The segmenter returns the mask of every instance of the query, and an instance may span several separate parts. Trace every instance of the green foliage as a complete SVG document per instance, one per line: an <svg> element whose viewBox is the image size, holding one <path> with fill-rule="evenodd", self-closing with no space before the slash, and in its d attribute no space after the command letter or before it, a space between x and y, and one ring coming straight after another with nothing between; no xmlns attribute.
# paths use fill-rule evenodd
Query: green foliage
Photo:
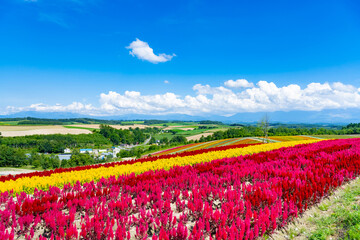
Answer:
<svg viewBox="0 0 360 240"><path fill-rule="evenodd" d="M136 144L143 143L146 139L150 137L151 134L155 134L159 132L159 128L148 128L142 129L138 128L122 129L116 129L108 125L105 125L101 124L100 127L100 134L111 141L114 145L125 144Z"/></svg>
<svg viewBox="0 0 360 240"><path fill-rule="evenodd" d="M174 136L170 141L170 143L179 143L183 144L187 143L187 139L183 136L177 135L178 136Z"/></svg>
<svg viewBox="0 0 360 240"><path fill-rule="evenodd" d="M89 134L69 135L71 134L63 135L59 134L45 135L36 135L17 137L10 137L2 138L1 143L7 146L17 148L30 149L34 149L38 152L43 153L62 153L65 148L82 148L90 146L106 146L111 145L111 142L99 133L92 133L94 134Z"/></svg>
<svg viewBox="0 0 360 240"><path fill-rule="evenodd" d="M146 125L159 124L167 123L169 121L161 120L144 120L144 124Z"/></svg>
<svg viewBox="0 0 360 240"><path fill-rule="evenodd" d="M33 152L30 157L28 163L34 167L34 168L38 168L40 167L43 169L52 169L59 168L60 166L60 161L57 155L49 155L41 154Z"/></svg>
<svg viewBox="0 0 360 240"><path fill-rule="evenodd" d="M160 141L161 144L168 144L169 143L169 139L167 137L163 137Z"/></svg>
<svg viewBox="0 0 360 240"><path fill-rule="evenodd" d="M345 239L353 240L351 239L360 239L360 223L359 223L355 225L350 227L347 233L347 237L346 235Z"/></svg>
<svg viewBox="0 0 360 240"><path fill-rule="evenodd" d="M213 126L198 126L198 129L214 129L217 127Z"/></svg>
<svg viewBox="0 0 360 240"><path fill-rule="evenodd" d="M15 149L4 145L0 145L0 167L19 167L25 164L26 160L26 158L24 152L21 150Z"/></svg>
<svg viewBox="0 0 360 240"><path fill-rule="evenodd" d="M308 220L314 225L316 229L310 233L309 239L316 240L328 239L332 236L337 236L342 239L354 240L355 239L360 239L360 206L358 203L358 198L360 195L360 189L359 180L355 180L355 182L345 188L343 193L334 200L326 204L321 204L318 208L322 211L330 211L329 214L316 214Z"/></svg>
<svg viewBox="0 0 360 240"><path fill-rule="evenodd" d="M88 154L73 154L71 158L67 163L69 167L82 166L92 164L96 163L95 162L95 160Z"/></svg>
<svg viewBox="0 0 360 240"><path fill-rule="evenodd" d="M218 125L222 125L224 124L220 121L216 121L206 120L202 120L204 121L199 121L199 124L211 124Z"/></svg>

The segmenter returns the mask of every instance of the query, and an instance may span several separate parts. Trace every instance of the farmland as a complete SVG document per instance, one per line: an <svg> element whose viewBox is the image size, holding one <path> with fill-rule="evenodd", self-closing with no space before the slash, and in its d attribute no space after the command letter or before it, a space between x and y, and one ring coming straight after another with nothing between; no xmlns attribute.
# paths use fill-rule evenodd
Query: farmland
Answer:
<svg viewBox="0 0 360 240"><path fill-rule="evenodd" d="M118 124L102 125L95 122L86 124L38 125L26 124L0 127L10 129L14 132L61 128L78 131L87 131L92 134L76 135L40 135L12 138L2 138L2 153L19 146L44 152L57 151L71 142L74 146L85 147L90 144L109 148L124 141L134 146L134 150L153 149L150 156L129 160L115 159L110 162L96 162L87 154L75 153L67 168L56 168L45 171L32 171L39 169L28 166L0 169L5 173L19 173L15 175L0 176L0 239L175 239L258 239L272 237L284 237L279 232L286 230L286 238L291 235L292 224L336 191L343 185L349 183L360 175L360 140L357 135L342 135L335 131L318 130L322 135L310 134L314 130L298 129L293 133L307 133L302 135L274 135L289 130L285 128L273 129L266 144L259 128L252 126L236 126L188 122L154 123L143 121L136 121ZM75 159L83 159L88 162L75 164ZM129 153L133 150L122 150L120 154ZM319 230L314 230L313 236L322 229L319 223ZM21 150L15 152L20 157Z"/></svg>
<svg viewBox="0 0 360 240"><path fill-rule="evenodd" d="M5 137L27 136L30 135L40 135L61 134L89 134L93 133L90 130L86 129L77 129L67 128L63 126L59 125L51 126L53 125L41 126L10 126L0 125L0 131L2 136Z"/></svg>
<svg viewBox="0 0 360 240"><path fill-rule="evenodd" d="M234 145L243 144L249 144L262 143L264 140L264 138L258 137L248 137L244 138L234 138L218 140L206 142L195 143L168 149L151 154L155 156L177 153L178 153L186 151L192 151L202 149L207 149L217 147ZM302 136L276 136L272 137L269 137L270 140L274 140L274 142L296 141L307 140L321 139L320 137Z"/></svg>
<svg viewBox="0 0 360 240"><path fill-rule="evenodd" d="M13 177L0 177L1 208L0 239L13 239L17 238L32 239L58 238L63 239L175 239L253 239L268 235L288 225L313 206L317 204L342 185L359 176L360 158L360 139L286 141L277 143L246 145L221 151L217 148L197 151L180 153L176 156L166 155L123 162L17 175Z"/></svg>

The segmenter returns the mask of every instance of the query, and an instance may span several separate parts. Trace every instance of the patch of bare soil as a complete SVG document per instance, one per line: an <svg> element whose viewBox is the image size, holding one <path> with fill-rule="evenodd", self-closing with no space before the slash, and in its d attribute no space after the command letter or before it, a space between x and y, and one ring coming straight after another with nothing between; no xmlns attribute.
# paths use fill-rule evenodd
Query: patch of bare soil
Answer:
<svg viewBox="0 0 360 240"><path fill-rule="evenodd" d="M194 140L199 140L202 136L206 137L214 134L212 133L203 133L199 134L187 137L185 138L189 141L192 140L196 141Z"/></svg>
<svg viewBox="0 0 360 240"><path fill-rule="evenodd" d="M5 137L25 136L30 135L39 135L58 134L88 134L92 133L92 132L86 129L77 129L65 128L64 126L58 125L54 125L56 126L0 126L0 131L2 136Z"/></svg>

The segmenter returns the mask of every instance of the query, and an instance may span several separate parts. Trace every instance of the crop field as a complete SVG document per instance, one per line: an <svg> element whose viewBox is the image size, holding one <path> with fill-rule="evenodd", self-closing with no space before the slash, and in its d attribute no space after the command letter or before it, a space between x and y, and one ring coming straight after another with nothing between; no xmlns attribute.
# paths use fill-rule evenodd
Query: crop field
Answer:
<svg viewBox="0 0 360 240"><path fill-rule="evenodd" d="M326 139L341 139L356 138L360 138L360 134L353 134L351 135L318 135L314 136L314 137Z"/></svg>
<svg viewBox="0 0 360 240"><path fill-rule="evenodd" d="M110 127L117 129L122 129L137 128L137 127L141 129L149 127L150 126L139 124L134 124L132 125L110 125ZM100 129L100 124L74 124L72 125L68 125L69 127L76 128L76 127L81 129L85 128L96 129Z"/></svg>
<svg viewBox="0 0 360 240"><path fill-rule="evenodd" d="M225 139L199 143L190 144L165 150L152 154L155 156L170 154L178 153L186 151L192 151L202 149L207 149L217 147L233 145L244 144L253 144L262 142L261 138L255 139L257 138L233 138L229 139ZM276 137L269 137L269 139L271 139L275 140L279 142L290 141L313 140L318 138L313 137L301 136L278 136Z"/></svg>
<svg viewBox="0 0 360 240"><path fill-rule="evenodd" d="M182 152L187 151L192 151L200 149L204 149L208 147L207 146L218 144L218 142L221 142L226 140L221 140L219 141L215 141L198 143L188 144L186 145L173 148L164 150L153 154L155 156L170 154Z"/></svg>
<svg viewBox="0 0 360 240"><path fill-rule="evenodd" d="M206 131L208 130L204 129L197 129L189 130L191 129L184 130L177 128L179 129L171 129L176 131L176 135L178 136L182 136L186 137L187 140L199 140L203 135L204 137L214 134L212 133ZM157 134L153 137L158 140L159 140L165 137L169 139L173 138L175 135L175 134L164 132L166 133Z"/></svg>
<svg viewBox="0 0 360 240"><path fill-rule="evenodd" d="M195 135L188 136L185 138L189 141L192 140L199 140L202 136L205 137L212 135L214 134L212 133L206 132L204 133L197 134Z"/></svg>
<svg viewBox="0 0 360 240"><path fill-rule="evenodd" d="M17 125L19 121L11 121L1 122L0 120L0 126L13 126Z"/></svg>
<svg viewBox="0 0 360 240"><path fill-rule="evenodd" d="M181 122L181 125L179 125L179 123L168 122L166 123L161 123L155 124L151 124L151 126L156 126L160 127L161 125L161 127L166 126L185 126L183 127L187 126L194 125L194 122Z"/></svg>
<svg viewBox="0 0 360 240"><path fill-rule="evenodd" d="M360 175L360 139L341 139L337 140L314 140L290 141L268 144L226 146L162 156L145 158L129 161L62 169L0 177L0 239L195 239L255 239L269 235L293 222L308 209L320 202L339 187Z"/></svg>
<svg viewBox="0 0 360 240"><path fill-rule="evenodd" d="M224 139L226 140L221 140L208 142L198 143L189 144L168 149L152 154L154 156L159 156L163 155L176 154L191 151L195 151L213 148L216 148L228 146L249 145L253 144L257 144L260 142L249 139Z"/></svg>
<svg viewBox="0 0 360 240"><path fill-rule="evenodd" d="M308 136L272 136L270 137L269 138L269 139L283 142L284 141L293 141L306 140L310 140L314 139L314 137Z"/></svg>
<svg viewBox="0 0 360 240"><path fill-rule="evenodd" d="M89 134L93 132L89 131L91 130L85 129L67 128L63 126L59 125L37 126L8 126L0 125L0 131L2 136L5 137L25 136L29 135L33 135L62 134Z"/></svg>

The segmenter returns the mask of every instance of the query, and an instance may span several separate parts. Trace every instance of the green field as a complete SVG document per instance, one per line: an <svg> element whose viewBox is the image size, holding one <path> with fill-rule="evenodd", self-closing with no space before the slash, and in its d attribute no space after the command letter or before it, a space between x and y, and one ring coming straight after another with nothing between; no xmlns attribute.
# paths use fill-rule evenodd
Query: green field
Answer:
<svg viewBox="0 0 360 240"><path fill-rule="evenodd" d="M360 138L360 135L359 134L355 134L353 135L314 135L314 137L328 139L341 139L356 138Z"/></svg>
<svg viewBox="0 0 360 240"><path fill-rule="evenodd" d="M173 128L175 129L171 129L176 132L176 134L168 133L167 132L163 133L156 134L154 137L156 140L159 140L165 137L167 137L169 140L175 136L182 136L187 137L203 133L208 132L213 132L222 129L203 129L185 130L181 130L181 128Z"/></svg>
<svg viewBox="0 0 360 240"><path fill-rule="evenodd" d="M0 122L0 126L14 126L18 125L19 121L8 121L4 122Z"/></svg>
<svg viewBox="0 0 360 240"><path fill-rule="evenodd" d="M64 126L65 128L74 129L83 129L91 131L97 130L94 128L81 127L75 126ZM86 126L85 124L84 126Z"/></svg>

